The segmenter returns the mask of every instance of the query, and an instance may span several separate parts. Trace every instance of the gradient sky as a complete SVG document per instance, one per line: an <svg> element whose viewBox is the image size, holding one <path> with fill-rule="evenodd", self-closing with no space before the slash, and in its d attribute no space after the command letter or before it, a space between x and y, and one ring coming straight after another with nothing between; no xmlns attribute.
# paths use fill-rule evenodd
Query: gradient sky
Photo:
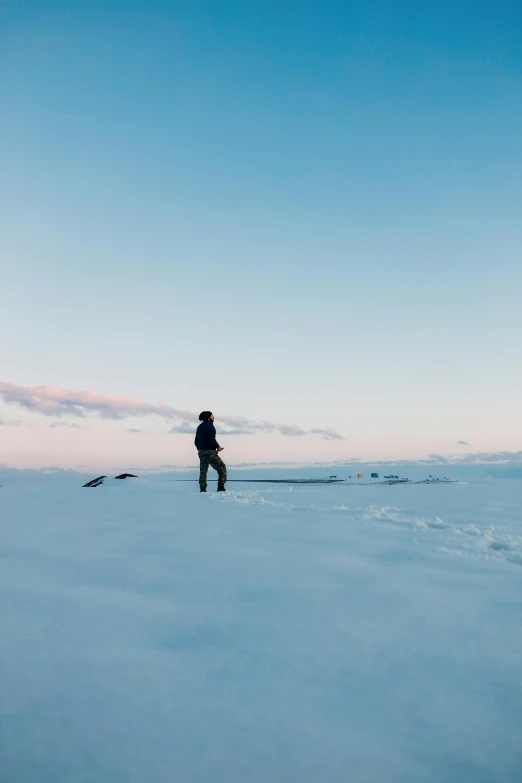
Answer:
<svg viewBox="0 0 522 783"><path fill-rule="evenodd" d="M522 331L522 5L518 2L294 2L272 1L112 2L7 2L0 9L1 198L0 382L121 396L195 412L207 408L224 415L313 429L334 428L344 440L276 432L226 437L227 461L418 458L433 453L521 449ZM0 462L22 466L96 464L100 454L110 463L190 464L196 456L189 433L166 434L172 425L156 415L108 420L95 411L83 417L61 411L54 417L10 402L0 410Z"/></svg>

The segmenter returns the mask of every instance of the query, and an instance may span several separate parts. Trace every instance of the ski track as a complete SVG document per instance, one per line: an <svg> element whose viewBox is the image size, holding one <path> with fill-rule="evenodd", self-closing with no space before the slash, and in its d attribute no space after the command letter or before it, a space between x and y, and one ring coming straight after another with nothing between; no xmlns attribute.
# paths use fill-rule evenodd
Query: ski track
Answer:
<svg viewBox="0 0 522 783"><path fill-rule="evenodd" d="M480 529L473 523L461 526L448 524L438 516L428 517L409 514L392 505L378 506L372 504L362 507L352 507L344 505L322 506L284 502L265 498L264 494L289 494L304 493L302 488L289 487L281 489L248 490L244 491L228 490L224 493L210 495L211 499L215 502L243 505L254 505L276 507L290 512L335 514L347 520L390 527L398 527L416 534L414 538L415 542L421 544L430 544L436 552L446 556L503 561L522 566L522 536L508 534L502 527L491 525L484 529Z"/></svg>

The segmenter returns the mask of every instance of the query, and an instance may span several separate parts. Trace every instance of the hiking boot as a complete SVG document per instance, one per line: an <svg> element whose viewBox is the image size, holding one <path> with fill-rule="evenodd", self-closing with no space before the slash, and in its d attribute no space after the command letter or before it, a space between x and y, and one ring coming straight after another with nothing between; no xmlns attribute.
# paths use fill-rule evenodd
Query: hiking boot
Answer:
<svg viewBox="0 0 522 783"><path fill-rule="evenodd" d="M225 487L220 487L218 486L217 490L218 492L222 492L226 491Z"/></svg>
<svg viewBox="0 0 522 783"><path fill-rule="evenodd" d="M205 493L206 491L206 489L200 488L200 493Z"/></svg>

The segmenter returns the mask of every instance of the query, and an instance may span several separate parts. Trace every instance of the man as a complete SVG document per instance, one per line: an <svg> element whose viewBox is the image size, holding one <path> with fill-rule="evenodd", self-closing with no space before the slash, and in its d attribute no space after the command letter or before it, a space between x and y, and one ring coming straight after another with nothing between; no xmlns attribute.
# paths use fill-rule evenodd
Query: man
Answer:
<svg viewBox="0 0 522 783"><path fill-rule="evenodd" d="M208 468L210 464L218 473L218 484L217 491L225 491L225 485L227 478L226 465L218 455L223 449L216 440L216 430L214 426L214 415L209 411L204 411L200 414L199 419L202 423L198 426L194 442L199 454L200 462L200 474L199 478L200 492L206 492Z"/></svg>

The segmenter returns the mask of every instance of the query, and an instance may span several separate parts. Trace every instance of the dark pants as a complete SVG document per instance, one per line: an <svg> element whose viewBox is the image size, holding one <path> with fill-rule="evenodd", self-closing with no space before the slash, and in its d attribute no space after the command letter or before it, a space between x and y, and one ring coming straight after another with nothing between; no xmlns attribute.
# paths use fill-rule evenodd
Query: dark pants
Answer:
<svg viewBox="0 0 522 783"><path fill-rule="evenodd" d="M207 483L207 476L209 465L213 467L218 472L218 488L224 488L227 477L226 465L215 450L199 450L198 452L200 460L200 474L199 479L200 489L206 489Z"/></svg>

